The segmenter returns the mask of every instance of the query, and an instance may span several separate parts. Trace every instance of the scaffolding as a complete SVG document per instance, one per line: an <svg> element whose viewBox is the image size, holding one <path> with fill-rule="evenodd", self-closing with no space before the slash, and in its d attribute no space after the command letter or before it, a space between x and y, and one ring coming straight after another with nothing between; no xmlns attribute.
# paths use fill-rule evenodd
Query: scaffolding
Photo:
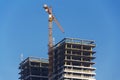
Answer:
<svg viewBox="0 0 120 80"><path fill-rule="evenodd" d="M21 62L19 67L20 71L20 72L19 75L20 73L20 78L18 79L23 80L48 80L48 59L40 58L33 57L29 57L27 58L23 61Z"/></svg>
<svg viewBox="0 0 120 80"><path fill-rule="evenodd" d="M64 39L55 45L54 48L53 63L51 63L49 64L53 64L53 80L96 80L95 78L96 72L95 74L95 69L93 65L96 64L92 61L96 58L94 55L96 52L92 49L96 46L93 40L84 40L73 38L64 38Z"/></svg>

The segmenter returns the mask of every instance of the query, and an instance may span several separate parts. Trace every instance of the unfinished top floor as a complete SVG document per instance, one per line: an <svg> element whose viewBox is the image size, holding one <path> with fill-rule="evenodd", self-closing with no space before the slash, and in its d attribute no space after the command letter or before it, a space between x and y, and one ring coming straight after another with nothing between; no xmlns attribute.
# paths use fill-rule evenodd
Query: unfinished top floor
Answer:
<svg viewBox="0 0 120 80"><path fill-rule="evenodd" d="M93 40L87 40L75 38L64 38L64 39L57 43L54 47L60 46L59 45L64 43L77 44L90 46L95 47L96 45L95 46L95 41Z"/></svg>

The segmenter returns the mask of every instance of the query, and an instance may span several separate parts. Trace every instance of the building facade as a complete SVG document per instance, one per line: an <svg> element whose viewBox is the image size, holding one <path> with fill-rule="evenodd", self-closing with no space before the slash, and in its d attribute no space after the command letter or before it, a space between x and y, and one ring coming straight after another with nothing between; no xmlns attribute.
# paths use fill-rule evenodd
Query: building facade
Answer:
<svg viewBox="0 0 120 80"><path fill-rule="evenodd" d="M96 80L95 78L96 72L95 74L95 69L93 65L96 64L93 61L95 58L94 54L97 53L93 50L95 46L95 45L94 41L90 40L85 40L69 38L64 38L64 39L55 45L54 48L53 63L50 64L53 64L53 77L52 75L53 80Z"/></svg>
<svg viewBox="0 0 120 80"><path fill-rule="evenodd" d="M42 58L31 57L28 57L28 58L21 62L19 67L20 71L19 75L20 73L20 78L18 79L23 80L48 80L48 60L46 59L42 59L44 58L40 59Z"/></svg>

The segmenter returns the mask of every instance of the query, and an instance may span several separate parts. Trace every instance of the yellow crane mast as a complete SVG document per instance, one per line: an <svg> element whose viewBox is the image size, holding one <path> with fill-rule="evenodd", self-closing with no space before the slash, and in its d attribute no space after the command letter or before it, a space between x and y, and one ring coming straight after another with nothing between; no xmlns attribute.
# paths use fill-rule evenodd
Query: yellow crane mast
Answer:
<svg viewBox="0 0 120 80"><path fill-rule="evenodd" d="M49 18L48 19L49 23L48 28L49 29L48 32L49 30L48 36L49 34L48 38L49 36L48 41L48 48L49 62L49 80L51 80L53 69L53 41L52 30L53 26L52 28L52 22L54 21L62 32L64 33L64 30L63 29L55 17L52 12L52 7L48 7L45 3L43 7L48 14Z"/></svg>

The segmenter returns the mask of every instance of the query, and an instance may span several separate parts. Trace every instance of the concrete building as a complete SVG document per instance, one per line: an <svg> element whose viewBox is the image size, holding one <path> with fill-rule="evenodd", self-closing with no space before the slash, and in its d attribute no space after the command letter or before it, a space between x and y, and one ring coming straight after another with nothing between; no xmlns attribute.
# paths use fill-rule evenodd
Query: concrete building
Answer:
<svg viewBox="0 0 120 80"><path fill-rule="evenodd" d="M93 66L95 63L91 60L95 59L94 54L95 53L97 53L92 49L96 46L95 45L94 41L90 40L85 40L69 38L64 38L63 40L58 43L54 46L53 63L49 63L52 65L53 65L53 70L52 77L53 79L51 80L96 80L95 77L96 73L95 72L96 67L95 69Z"/></svg>
<svg viewBox="0 0 120 80"><path fill-rule="evenodd" d="M48 80L48 60L46 59L42 59L44 58L40 59L42 58L31 57L28 57L28 58L21 62L19 67L20 71L19 75L20 73L20 78L18 79L23 80Z"/></svg>

